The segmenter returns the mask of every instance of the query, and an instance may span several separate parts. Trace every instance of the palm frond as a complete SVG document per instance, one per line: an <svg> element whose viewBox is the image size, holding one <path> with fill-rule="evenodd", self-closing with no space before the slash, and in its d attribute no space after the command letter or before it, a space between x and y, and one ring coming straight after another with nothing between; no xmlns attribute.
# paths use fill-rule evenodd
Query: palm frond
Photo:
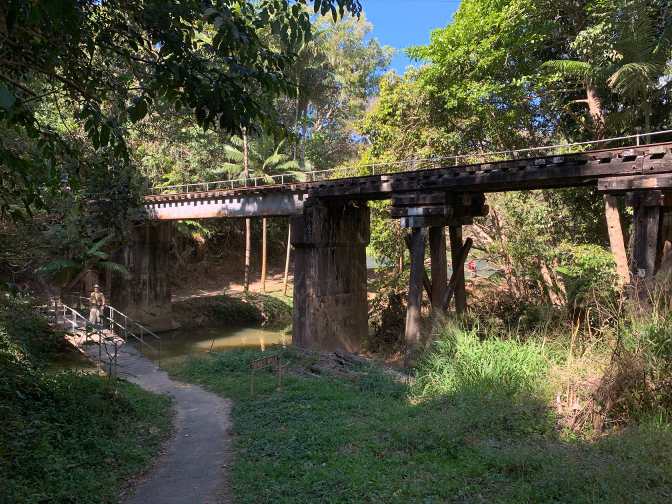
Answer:
<svg viewBox="0 0 672 504"><path fill-rule="evenodd" d="M115 235L111 234L104 238L99 241L90 249L89 254L93 254L108 244L114 239Z"/></svg>
<svg viewBox="0 0 672 504"><path fill-rule="evenodd" d="M57 271L64 270L81 266L81 264L69 259L55 259L57 260L50 261L37 268L35 271L38 275L47 274L52 274Z"/></svg>
<svg viewBox="0 0 672 504"><path fill-rule="evenodd" d="M262 169L268 168L283 162L288 158L288 155L279 153L276 152L270 156L264 161Z"/></svg>
<svg viewBox="0 0 672 504"><path fill-rule="evenodd" d="M212 171L213 174L217 174L229 172L232 172L237 175L242 171L243 167L241 164L233 163L221 163L218 168Z"/></svg>
<svg viewBox="0 0 672 504"><path fill-rule="evenodd" d="M313 166L311 162L307 160L291 160L277 167L280 170L297 170L303 172L311 171Z"/></svg>
<svg viewBox="0 0 672 504"><path fill-rule="evenodd" d="M227 158L233 161L243 161L245 155L241 151L232 146L228 145L224 145L223 149Z"/></svg>
<svg viewBox="0 0 672 504"><path fill-rule="evenodd" d="M90 252L90 256L98 257L99 259L106 260L109 256L109 255L101 251L96 251L94 252Z"/></svg>
<svg viewBox="0 0 672 504"><path fill-rule="evenodd" d="M605 76L607 72L604 68L588 63L571 60L551 60L543 63L542 67L549 69L569 78L573 78L586 81L593 81L597 79L601 76Z"/></svg>
<svg viewBox="0 0 672 504"><path fill-rule="evenodd" d="M610 88L616 93L628 95L632 97L642 94L647 88L651 82L655 82L658 78L665 70L665 66L655 62L632 62L622 66L606 81Z"/></svg>
<svg viewBox="0 0 672 504"><path fill-rule="evenodd" d="M101 261L96 266L100 267L106 270L114 272L119 273L127 277L133 276L128 270L128 269L122 265L118 263L109 261Z"/></svg>

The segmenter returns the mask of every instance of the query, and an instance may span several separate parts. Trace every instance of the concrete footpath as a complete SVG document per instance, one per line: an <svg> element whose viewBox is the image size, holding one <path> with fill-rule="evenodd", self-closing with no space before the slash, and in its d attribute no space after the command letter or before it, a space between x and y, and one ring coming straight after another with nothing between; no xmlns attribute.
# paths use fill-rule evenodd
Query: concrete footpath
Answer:
<svg viewBox="0 0 672 504"><path fill-rule="evenodd" d="M137 492L124 502L128 504L227 504L232 502L228 489L228 469L233 458L230 448L230 438L225 432L230 426L231 401L204 390L196 385L173 381L148 358L113 332L106 330L94 331L87 335L85 319L81 316L75 322L58 314L58 325L70 332L68 339L95 362L99 362L102 370L134 383L146 390L161 394L166 393L174 397L173 403L177 411L175 419L175 437L166 444L167 455L160 459L167 462L148 475L148 480L136 488Z"/></svg>
<svg viewBox="0 0 672 504"><path fill-rule="evenodd" d="M195 385L172 381L164 371L157 370L152 372L133 376L125 376L127 380L155 393L165 393L174 396L177 413L175 420L175 438L168 443L169 458L166 463L152 474L149 480L140 486L135 494L123 502L130 504L222 504L233 502L229 494L227 476L233 456L230 450L230 437L225 433L230 424L231 401L206 391Z"/></svg>

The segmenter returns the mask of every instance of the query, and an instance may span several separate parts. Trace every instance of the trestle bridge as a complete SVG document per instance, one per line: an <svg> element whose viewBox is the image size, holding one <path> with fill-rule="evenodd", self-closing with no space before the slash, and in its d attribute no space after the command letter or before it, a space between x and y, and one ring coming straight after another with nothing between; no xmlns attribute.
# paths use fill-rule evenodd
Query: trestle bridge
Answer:
<svg viewBox="0 0 672 504"><path fill-rule="evenodd" d="M635 209L630 252L630 275L646 288L661 264L666 242L672 242L672 141L571 153L572 146L559 146L555 149L469 157L466 165L462 159L412 161L416 169L396 172L386 165L303 174L302 180L286 175L275 183L262 185L259 180L211 182L171 188L154 188L144 197L149 223L134 230L134 243L119 253L118 261L126 265L134 277L113 282L112 303L130 315L152 324L158 330L172 329L168 260L172 220L291 216L291 243L295 249L293 343L303 348L359 350L368 330L366 250L370 237L370 214L367 201L390 200L390 215L411 231L409 244L411 264L406 333L407 351L413 352L420 340L420 310L423 288L428 294L435 309L445 309L446 298L454 295L457 312L467 309L464 277L460 275L466 255L463 227L472 223L474 218L489 215L486 193L594 185L606 196L607 203L613 205L615 195L626 195L626 203ZM454 276L449 284L447 274L446 227L448 231ZM428 233L431 259L431 276L424 270L425 238ZM157 312L157 317L147 319L146 310ZM369 169L369 175L357 175Z"/></svg>

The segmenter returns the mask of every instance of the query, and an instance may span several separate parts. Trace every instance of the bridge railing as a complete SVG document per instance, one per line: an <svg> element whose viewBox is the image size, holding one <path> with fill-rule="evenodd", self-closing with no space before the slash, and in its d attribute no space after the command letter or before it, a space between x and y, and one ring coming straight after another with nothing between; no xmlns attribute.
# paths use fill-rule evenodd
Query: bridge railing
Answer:
<svg viewBox="0 0 672 504"><path fill-rule="evenodd" d="M48 321L52 313L54 318L54 325L58 326L58 319L61 315L66 326L69 325L74 336L79 332L83 332L85 340L84 346L93 345L98 345L98 365L102 367L103 361L103 346L108 358L108 363L110 367L110 374L116 374L118 346L111 338L106 338L104 334L102 325L95 325L90 323L88 319L74 308L67 305L54 298L44 299L47 308L42 312ZM114 349L113 355L108 351L107 342L112 342ZM92 334L98 334L98 342L93 340ZM83 322L83 326L79 325Z"/></svg>
<svg viewBox="0 0 672 504"><path fill-rule="evenodd" d="M616 143L635 140L637 147L641 144L643 138L650 144L653 137L672 134L672 130L667 130L582 142L561 144L513 150L457 155L429 158L421 158L369 164L306 172L295 172L271 176L253 177L207 182L190 183L175 185L150 187L146 189L146 195L153 195L198 192L217 190L231 190L241 188L252 188L267 185L283 185L287 183L314 182L360 176L377 175L463 165L518 159L528 157L537 157L577 153L601 148Z"/></svg>
<svg viewBox="0 0 672 504"><path fill-rule="evenodd" d="M155 352L158 356L158 367L161 368L161 338L140 323L132 319L112 306L106 304L101 312L101 316L104 322L107 320L110 330L118 329L123 332L125 342L129 337L133 338L139 343L141 356L144 356L145 347ZM72 294L71 299L76 300L80 309L90 309L90 299L86 297ZM156 341L156 348L146 341L145 337L153 337Z"/></svg>

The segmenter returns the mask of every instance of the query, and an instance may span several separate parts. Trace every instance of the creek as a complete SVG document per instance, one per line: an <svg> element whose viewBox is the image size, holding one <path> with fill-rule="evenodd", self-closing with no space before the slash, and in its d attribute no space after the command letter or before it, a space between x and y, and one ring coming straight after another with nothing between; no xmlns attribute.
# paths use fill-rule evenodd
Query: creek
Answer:
<svg viewBox="0 0 672 504"><path fill-rule="evenodd" d="M180 329L172 331L159 333L161 344L162 364L170 362L182 360L191 355L202 355L209 351L216 352L232 348L249 346L264 349L279 343L290 344L292 340L291 335L283 334L280 329L265 328L258 324L242 324L240 325L229 325L222 327L210 327L185 330ZM154 362L158 364L158 355L149 350L144 353ZM147 342L154 346L154 342Z"/></svg>

